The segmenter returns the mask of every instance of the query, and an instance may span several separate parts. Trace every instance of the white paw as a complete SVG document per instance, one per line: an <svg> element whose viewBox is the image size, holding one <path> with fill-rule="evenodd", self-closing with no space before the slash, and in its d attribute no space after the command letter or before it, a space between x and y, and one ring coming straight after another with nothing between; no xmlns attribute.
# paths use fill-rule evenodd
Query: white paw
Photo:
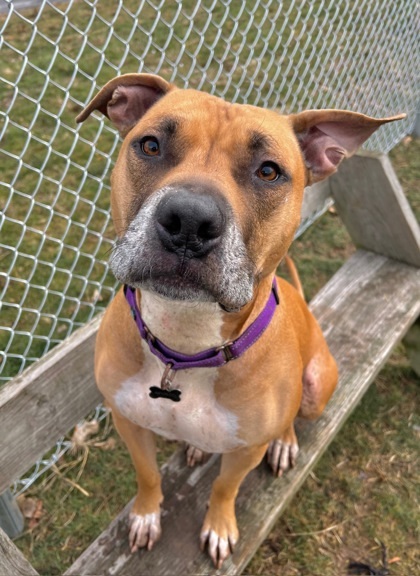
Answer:
<svg viewBox="0 0 420 576"><path fill-rule="evenodd" d="M198 464L204 464L208 459L210 455L206 452L200 450L191 445L187 445L186 452L186 459L188 467L193 467Z"/></svg>
<svg viewBox="0 0 420 576"><path fill-rule="evenodd" d="M279 477L283 475L284 472L295 466L297 455L299 451L298 443L289 443L285 442L280 439L276 439L270 443L267 452L268 462L273 471L275 476Z"/></svg>
<svg viewBox="0 0 420 576"><path fill-rule="evenodd" d="M230 534L225 537L221 537L213 530L205 530L201 533L200 538L201 550L204 551L207 543L208 547L208 552L216 568L220 569L225 559L229 557L233 552L233 550L238 538L237 534Z"/></svg>
<svg viewBox="0 0 420 576"><path fill-rule="evenodd" d="M160 513L155 513L143 515L138 515L130 512L129 519L129 543L131 552L134 553L140 548L146 547L148 551L151 550L156 541L160 538L161 532L160 517Z"/></svg>

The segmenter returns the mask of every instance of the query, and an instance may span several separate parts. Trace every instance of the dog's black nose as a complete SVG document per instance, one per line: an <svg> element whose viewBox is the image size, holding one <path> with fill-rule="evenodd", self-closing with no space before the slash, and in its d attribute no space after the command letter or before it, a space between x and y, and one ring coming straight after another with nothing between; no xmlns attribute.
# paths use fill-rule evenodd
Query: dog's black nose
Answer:
<svg viewBox="0 0 420 576"><path fill-rule="evenodd" d="M215 198L211 195L193 192L186 189L182 189L165 196L159 203L156 210L156 224L158 235L164 247L169 251L176 252L187 258L204 256L218 244L225 229L225 220L222 210Z"/></svg>

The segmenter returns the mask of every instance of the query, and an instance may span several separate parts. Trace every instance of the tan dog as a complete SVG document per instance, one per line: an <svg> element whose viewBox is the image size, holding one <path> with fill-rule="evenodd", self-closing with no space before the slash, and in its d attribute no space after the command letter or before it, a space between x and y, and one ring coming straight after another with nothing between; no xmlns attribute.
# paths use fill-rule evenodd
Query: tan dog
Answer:
<svg viewBox="0 0 420 576"><path fill-rule="evenodd" d="M219 567L233 549L239 535L234 512L235 499L243 478L262 461L265 452L275 475L280 475L294 464L298 449L293 423L296 416L314 419L322 412L337 383L337 369L319 327L298 291L279 277L272 285L277 265L284 259L298 225L304 187L333 173L342 159L355 151L380 125L403 116L377 120L360 114L331 110L309 111L289 116L251 106L232 104L198 91L177 89L158 76L132 73L110 81L78 117L80 123L96 109L104 113L125 137L112 177L111 208L118 237L110 265L119 281L134 288L131 309L121 289L106 312L97 338L95 367L98 386L111 408L116 427L129 450L137 472L138 492L130 518L129 539L132 552L143 546L150 549L160 536L161 481L155 458L154 433L186 442L188 464L199 463L207 452L223 453L220 475L214 482L201 534L202 548L207 545L215 565ZM164 363L150 348L159 341L179 353L195 357L208 348L224 359L222 364L175 370L173 362ZM251 325L255 335L239 356L232 359L235 342ZM261 332L255 327L272 304L276 286L280 301ZM136 324L139 313L147 328L143 339Z"/></svg>

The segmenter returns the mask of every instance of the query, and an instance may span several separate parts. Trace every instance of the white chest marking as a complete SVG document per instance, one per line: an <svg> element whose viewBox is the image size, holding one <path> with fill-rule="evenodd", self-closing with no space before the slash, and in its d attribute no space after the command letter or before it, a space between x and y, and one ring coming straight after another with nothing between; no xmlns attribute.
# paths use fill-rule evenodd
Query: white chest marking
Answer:
<svg viewBox="0 0 420 576"><path fill-rule="evenodd" d="M238 429L237 417L217 402L214 391L214 387L217 376L217 368L199 368L177 371L173 386L181 390L181 402L174 402L165 398L149 398L149 390L151 386L159 386L164 369L163 363L151 353L146 343L142 341L145 360L141 372L124 381L114 397L117 408L126 418L143 427L151 430L170 439L182 440L206 452L225 452L233 450L245 444L237 435ZM168 346L184 354L194 354L202 350L223 344L221 333L222 314L218 305L213 303L185 303L168 301L146 291L142 291L141 304L142 317L152 333Z"/></svg>
<svg viewBox="0 0 420 576"><path fill-rule="evenodd" d="M169 439L184 441L204 451L216 453L231 451L245 444L237 435L238 429L237 417L218 403L214 393L214 385L217 369L211 368L201 368L179 371L176 375L175 386L182 391L180 402L174 402L165 398L149 398L149 386L160 386L160 381L163 371L163 364L148 351L146 343L142 342L146 358L143 368L139 373L124 381L114 397L116 407L126 418L139 425Z"/></svg>

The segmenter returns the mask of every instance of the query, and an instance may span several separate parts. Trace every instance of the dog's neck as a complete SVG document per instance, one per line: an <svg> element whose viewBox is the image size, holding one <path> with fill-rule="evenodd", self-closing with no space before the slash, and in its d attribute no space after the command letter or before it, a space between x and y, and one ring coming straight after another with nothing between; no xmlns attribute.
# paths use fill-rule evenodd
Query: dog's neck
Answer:
<svg viewBox="0 0 420 576"><path fill-rule="evenodd" d="M270 293L272 280L268 279L260 284L251 302L246 305L239 313L225 313L217 303L172 301L161 297L151 292L144 290L137 297L143 320L153 335L163 342L167 346L181 353L191 355L210 348L214 348L238 337L245 329L258 315L264 307Z"/></svg>
<svg viewBox="0 0 420 576"><path fill-rule="evenodd" d="M219 346L222 342L223 313L217 303L200 303L176 301L165 299L151 292L142 290L140 307L143 320L153 335L163 342L169 347L181 353L188 354L194 354L205 349Z"/></svg>

